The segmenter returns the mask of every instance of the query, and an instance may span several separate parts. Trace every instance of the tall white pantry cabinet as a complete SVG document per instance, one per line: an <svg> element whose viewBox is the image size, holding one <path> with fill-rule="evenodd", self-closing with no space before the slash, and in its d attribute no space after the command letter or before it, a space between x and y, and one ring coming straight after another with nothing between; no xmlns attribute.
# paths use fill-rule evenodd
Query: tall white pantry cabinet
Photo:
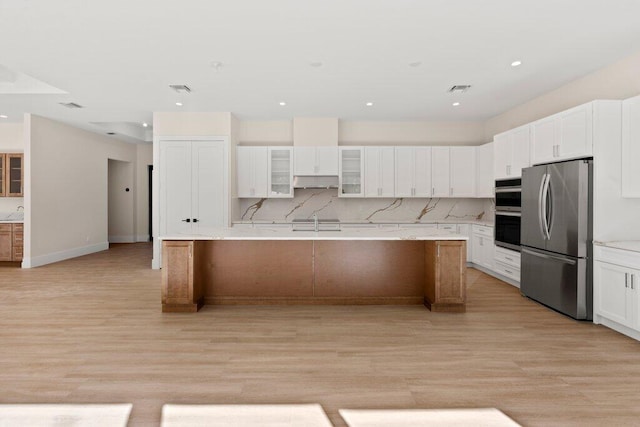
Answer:
<svg viewBox="0 0 640 427"><path fill-rule="evenodd" d="M227 147L225 141L208 141L164 140L159 142L159 219L160 224L159 235L164 236L175 234L197 233L201 227L228 226L227 177Z"/></svg>

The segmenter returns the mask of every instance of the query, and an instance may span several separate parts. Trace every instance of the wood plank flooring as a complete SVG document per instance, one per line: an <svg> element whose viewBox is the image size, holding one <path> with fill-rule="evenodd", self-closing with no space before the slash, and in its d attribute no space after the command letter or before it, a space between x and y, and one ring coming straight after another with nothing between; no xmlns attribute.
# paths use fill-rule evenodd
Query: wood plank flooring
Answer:
<svg viewBox="0 0 640 427"><path fill-rule="evenodd" d="M160 272L150 270L151 246L147 244L115 245L108 251L30 270L0 267L0 403L133 403L130 426L159 425L162 403L320 403L336 426L344 424L337 411L341 408L457 408L496 407L524 426L640 425L640 343L601 326L571 320L520 296L518 289L469 268L467 313L432 313L420 306L206 306L197 314L160 313Z"/></svg>

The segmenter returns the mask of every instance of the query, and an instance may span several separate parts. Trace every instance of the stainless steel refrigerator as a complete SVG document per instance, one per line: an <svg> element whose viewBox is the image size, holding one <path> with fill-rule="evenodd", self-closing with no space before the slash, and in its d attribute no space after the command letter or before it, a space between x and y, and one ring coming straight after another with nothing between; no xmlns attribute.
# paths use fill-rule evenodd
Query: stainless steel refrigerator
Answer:
<svg viewBox="0 0 640 427"><path fill-rule="evenodd" d="M536 166L524 169L522 175L521 256L521 293L526 296L575 319L588 320L592 318L592 161L583 159Z"/></svg>

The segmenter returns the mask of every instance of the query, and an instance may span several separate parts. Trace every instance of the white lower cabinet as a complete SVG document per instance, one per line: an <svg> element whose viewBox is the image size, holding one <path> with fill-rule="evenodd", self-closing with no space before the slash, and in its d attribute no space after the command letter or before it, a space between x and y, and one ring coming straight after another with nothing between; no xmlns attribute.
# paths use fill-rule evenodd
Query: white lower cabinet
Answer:
<svg viewBox="0 0 640 427"><path fill-rule="evenodd" d="M521 267L520 254L519 252L496 246L495 248L494 265L494 271L510 279L519 284L520 280L520 273Z"/></svg>
<svg viewBox="0 0 640 427"><path fill-rule="evenodd" d="M594 323L602 324L631 337L640 340L640 292L638 288L640 284L640 253L631 251L594 246L594 280L593 284L594 296Z"/></svg>
<svg viewBox="0 0 640 427"><path fill-rule="evenodd" d="M476 225L472 225L471 245L472 247L471 252L473 263L493 271L494 265L494 248L493 227Z"/></svg>

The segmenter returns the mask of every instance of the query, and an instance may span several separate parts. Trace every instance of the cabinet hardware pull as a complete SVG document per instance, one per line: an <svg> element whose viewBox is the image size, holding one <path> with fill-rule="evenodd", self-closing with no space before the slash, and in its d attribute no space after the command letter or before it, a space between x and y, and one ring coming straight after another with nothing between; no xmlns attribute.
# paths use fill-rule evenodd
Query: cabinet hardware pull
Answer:
<svg viewBox="0 0 640 427"><path fill-rule="evenodd" d="M513 259L508 257L505 257L505 259L509 261L513 261Z"/></svg>
<svg viewBox="0 0 640 427"><path fill-rule="evenodd" d="M199 222L200 221L196 218L194 218L193 221L195 223Z"/></svg>
<svg viewBox="0 0 640 427"><path fill-rule="evenodd" d="M509 270L505 269L505 272L509 274L513 274L513 272Z"/></svg>
<svg viewBox="0 0 640 427"><path fill-rule="evenodd" d="M188 222L187 223L191 222L191 219L189 218L187 218L180 221L184 222Z"/></svg>
<svg viewBox="0 0 640 427"><path fill-rule="evenodd" d="M628 273L625 273L625 288L628 288Z"/></svg>
<svg viewBox="0 0 640 427"><path fill-rule="evenodd" d="M630 283L631 289L634 289L634 274L631 273L630 276L631 276Z"/></svg>

